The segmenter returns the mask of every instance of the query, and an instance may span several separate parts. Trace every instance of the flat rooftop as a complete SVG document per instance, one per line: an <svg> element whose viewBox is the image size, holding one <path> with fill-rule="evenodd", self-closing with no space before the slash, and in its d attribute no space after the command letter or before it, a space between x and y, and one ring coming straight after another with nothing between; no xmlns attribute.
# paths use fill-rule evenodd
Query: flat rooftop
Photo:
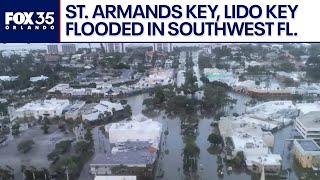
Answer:
<svg viewBox="0 0 320 180"><path fill-rule="evenodd" d="M57 89L58 91L65 90L70 90L74 88L70 88L69 85L70 84L59 84L55 86L49 90L48 89L49 94L51 92L55 92Z"/></svg>
<svg viewBox="0 0 320 180"><path fill-rule="evenodd" d="M251 117L250 114L248 115L243 115L236 118L238 121L238 123L240 123L244 125L247 125L259 127L265 130L272 130L278 127L278 126L275 122L271 121L267 121L261 120L255 117Z"/></svg>
<svg viewBox="0 0 320 180"><path fill-rule="evenodd" d="M317 101L313 103L297 103L296 105L300 111L304 114L306 114L313 111L320 111L320 105L319 101Z"/></svg>
<svg viewBox="0 0 320 180"><path fill-rule="evenodd" d="M85 101L75 101L74 103L70 105L67 112L66 113L66 114L70 113L70 114L78 111L85 105Z"/></svg>
<svg viewBox="0 0 320 180"><path fill-rule="evenodd" d="M53 110L61 108L64 108L69 105L69 100L65 99L53 99L49 100L41 100L33 101L29 103L28 103L21 107L17 109L17 111L21 111L30 110L36 111L43 110Z"/></svg>
<svg viewBox="0 0 320 180"><path fill-rule="evenodd" d="M252 165L257 163L265 165L279 165L280 167L282 159L280 155L278 154L266 154L268 155L260 156L246 156L246 162L247 166L252 166Z"/></svg>
<svg viewBox="0 0 320 180"><path fill-rule="evenodd" d="M320 148L314 140L308 139L302 139L300 140L296 140L297 142L301 147L304 151L320 151Z"/></svg>
<svg viewBox="0 0 320 180"><path fill-rule="evenodd" d="M83 114L90 114L98 111L98 110L93 108L97 105L99 104L97 103L93 103L89 104L85 104L80 110L80 113Z"/></svg>
<svg viewBox="0 0 320 180"><path fill-rule="evenodd" d="M110 131L115 130L123 130L127 131L134 130L139 130L142 132L148 132L161 131L162 129L162 124L156 121L153 121L152 119L148 119L144 121L135 121L137 120L130 121L123 123L124 122L118 123L113 123L110 128Z"/></svg>
<svg viewBox="0 0 320 180"><path fill-rule="evenodd" d="M111 152L107 152L106 154L100 153L95 156L91 164L92 165L115 165L113 166L120 165L143 165L152 164L155 162L157 155L157 150L151 147L153 145L152 144L146 141L138 141L134 142L128 141L129 142L122 143L112 148Z"/></svg>
<svg viewBox="0 0 320 180"><path fill-rule="evenodd" d="M268 102L262 103L253 107L248 107L247 110L248 112L253 113L261 113L269 115L270 114L277 112L282 109L296 109L295 105L291 102L293 101L270 101Z"/></svg>
<svg viewBox="0 0 320 180"><path fill-rule="evenodd" d="M113 69L103 70L91 69L93 70L88 70L81 74L76 77L76 78L72 81L81 83L85 82L89 82L89 83L93 82L97 82L101 81L104 82L117 83L121 83L133 80L131 78L133 71L129 69L123 69L117 70Z"/></svg>
<svg viewBox="0 0 320 180"><path fill-rule="evenodd" d="M241 148L247 148L251 149L256 148L267 148L267 146L263 140L262 137L254 136L248 135L250 134L240 133L234 133L236 134L232 136L233 142L236 149Z"/></svg>
<svg viewBox="0 0 320 180"><path fill-rule="evenodd" d="M301 123L307 128L320 128L320 111L312 111L310 112L305 114L297 118L300 122Z"/></svg>

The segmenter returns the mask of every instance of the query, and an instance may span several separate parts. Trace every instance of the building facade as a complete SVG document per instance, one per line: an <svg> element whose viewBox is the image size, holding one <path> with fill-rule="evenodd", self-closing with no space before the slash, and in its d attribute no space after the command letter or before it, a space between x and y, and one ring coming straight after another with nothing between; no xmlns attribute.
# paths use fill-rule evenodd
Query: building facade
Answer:
<svg viewBox="0 0 320 180"><path fill-rule="evenodd" d="M80 118L80 109L86 104L85 101L77 101L75 102L71 105L69 107L65 113L65 119L69 119L76 120L78 118Z"/></svg>
<svg viewBox="0 0 320 180"><path fill-rule="evenodd" d="M2 55L3 57L7 57L9 58L13 55L17 55L23 58L27 56L29 53L30 55L30 52L26 50L17 50L19 51L5 50L7 51L2 51Z"/></svg>
<svg viewBox="0 0 320 180"><path fill-rule="evenodd" d="M61 44L62 52L64 54L74 54L76 51L76 45L74 44Z"/></svg>
<svg viewBox="0 0 320 180"><path fill-rule="evenodd" d="M49 100L42 100L34 101L23 106L10 113L15 113L15 114L11 116L21 118L28 117L32 117L36 119L38 119L41 117L47 117L52 118L58 116L58 117L62 116L64 108L65 109L70 104L69 100L61 99L53 99Z"/></svg>
<svg viewBox="0 0 320 180"><path fill-rule="evenodd" d="M153 51L162 52L172 52L173 50L173 48L172 43L154 43L153 47Z"/></svg>
<svg viewBox="0 0 320 180"><path fill-rule="evenodd" d="M320 139L320 111L312 111L296 118L295 127L298 132L299 132L304 139Z"/></svg>
<svg viewBox="0 0 320 180"><path fill-rule="evenodd" d="M107 43L105 44L106 48L106 52L108 53L121 52L121 53L126 52L125 49L124 43Z"/></svg>
<svg viewBox="0 0 320 180"><path fill-rule="evenodd" d="M48 45L47 46L47 53L50 54L58 54L59 50L58 52L58 45L56 44L50 44Z"/></svg>
<svg viewBox="0 0 320 180"><path fill-rule="evenodd" d="M160 142L161 135L162 131L162 127L160 123L150 119L142 122L136 121L132 121L125 123L113 123L109 130L109 139L110 143L119 143L129 141L146 141L151 142L156 144Z"/></svg>
<svg viewBox="0 0 320 180"><path fill-rule="evenodd" d="M320 166L320 148L318 144L313 140L309 139L300 139L298 140L294 140L294 144L293 153L295 157L304 169L305 168L311 168L314 170L319 170Z"/></svg>
<svg viewBox="0 0 320 180"><path fill-rule="evenodd" d="M154 178L155 168L155 163L158 157L160 150L162 131L162 124L156 121L153 121L141 115L132 117L133 121L109 124L105 126L106 133L109 133L110 149L112 150L103 154L98 154L92 161L90 165L90 172L95 175L135 175L142 179L146 178L149 179Z"/></svg>

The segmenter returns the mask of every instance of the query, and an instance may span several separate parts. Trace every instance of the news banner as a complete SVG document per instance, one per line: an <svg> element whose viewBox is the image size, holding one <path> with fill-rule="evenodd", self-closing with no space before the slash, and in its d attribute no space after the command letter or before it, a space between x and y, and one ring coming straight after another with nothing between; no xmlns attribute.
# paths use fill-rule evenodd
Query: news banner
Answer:
<svg viewBox="0 0 320 180"><path fill-rule="evenodd" d="M320 180L320 22L320 0L2 0L0 7L0 180L210 180L289 179Z"/></svg>

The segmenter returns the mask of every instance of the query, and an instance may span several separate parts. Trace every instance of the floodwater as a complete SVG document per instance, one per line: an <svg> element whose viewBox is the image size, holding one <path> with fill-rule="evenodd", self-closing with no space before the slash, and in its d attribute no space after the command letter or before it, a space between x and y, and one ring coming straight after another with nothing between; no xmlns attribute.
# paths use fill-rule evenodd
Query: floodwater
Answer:
<svg viewBox="0 0 320 180"><path fill-rule="evenodd" d="M183 139L183 135L181 135L181 126L180 128L181 121L178 117L171 119L167 117L162 111L160 113L151 119L161 122L163 125L163 130L168 130L169 134L167 136L163 135L163 139L162 152L159 159L157 172L164 171L164 177L155 179L173 180L178 179L191 179L185 177L183 170L183 158L182 154L184 146ZM211 144L207 140L208 136L213 132L213 127L209 126L213 120L212 116L211 118L203 118L199 120L198 129L198 134L196 140L196 144L200 149L200 153L198 163L197 179L202 180L220 179L231 180L249 180L247 179L257 180L261 178L257 175L253 176L245 172L236 172L227 173L225 163L224 166L224 177L218 177L217 168L217 155L211 154L207 151ZM273 153L279 153L283 159L283 169L290 168L294 170L290 173L290 180L296 180L298 179L293 167L294 164L293 159L287 146L291 142L287 142L286 139L290 139L292 128L292 126L288 126L274 133L275 139L275 144L273 148ZM245 113L246 103L252 99L245 95L235 92L229 92L228 95L233 99L237 99L236 104L225 108L226 115L231 115L234 113L241 114ZM142 103L144 99L149 97L148 93L127 98L129 106L131 105L134 115L140 114L143 109ZM200 79L200 71L198 65L198 56L199 52L194 52L192 53L194 65L193 69L197 78L199 88L203 85ZM178 75L177 81L180 86L184 81L184 79ZM181 52L181 61L183 61L186 55L185 52ZM198 92L196 97L201 99L203 93ZM276 179L273 177L265 177L271 180ZM184 66L184 62L180 65ZM180 69L184 69L184 67L180 67Z"/></svg>
<svg viewBox="0 0 320 180"><path fill-rule="evenodd" d="M180 133L181 131L179 118L169 119L171 118L166 117L164 113L158 113L160 114L152 118L152 119L163 123L163 129L170 131L167 136L163 135L162 156L161 154L158 163L159 169L164 170L164 176L158 179L170 180L177 179L186 179L183 172L183 158L182 153L184 146L183 137ZM196 140L197 145L200 149L200 153L198 163L198 171L199 179L205 180L214 179L218 179L216 159L216 155L210 154L207 149L211 146L207 139L208 135L214 131L210 124L213 118L204 118L199 120L199 126L198 124L199 133ZM283 159L283 169L290 168L294 170L290 174L290 180L296 180L298 179L293 167L294 163L291 155L289 160L287 157L289 153L288 146L289 142L285 139L290 139L291 135L292 126L288 126L274 133L275 139L275 144L273 150L274 153L279 153ZM245 112L245 103L251 99L249 97L238 93L229 93L229 96L237 99L237 102L232 109L228 109L230 115L235 112L241 114ZM126 98L133 111L133 115L139 114L143 109L142 103L145 98L149 97L149 94L143 94ZM246 172L226 174L226 166L224 166L224 177L219 179L231 180L238 179L236 180L261 179L257 176L252 176ZM269 177L268 179L273 179L275 178Z"/></svg>
<svg viewBox="0 0 320 180"><path fill-rule="evenodd" d="M180 134L181 130L180 125L180 119L178 118L171 119L166 117L162 112L157 116L151 118L163 123L163 129L166 130L167 129L169 133L167 136L163 135L162 155L160 155L158 167L164 171L164 176L162 179L168 180L173 179L185 179L183 171L183 158L182 153L184 146L182 139L184 137ZM211 179L217 177L216 164L216 157L210 154L207 150L210 146L207 140L208 135L212 132L212 128L209 122L213 120L204 118L199 121L199 134L197 137L196 142L199 148L201 149L198 164L199 173L200 179ZM132 106L133 114L134 115L140 114L143 108L142 105L143 100L150 96L147 94L143 94L127 98L128 104ZM250 177L246 175L239 175L246 177L245 180ZM236 177L231 175L229 179ZM166 150L167 154L165 152Z"/></svg>

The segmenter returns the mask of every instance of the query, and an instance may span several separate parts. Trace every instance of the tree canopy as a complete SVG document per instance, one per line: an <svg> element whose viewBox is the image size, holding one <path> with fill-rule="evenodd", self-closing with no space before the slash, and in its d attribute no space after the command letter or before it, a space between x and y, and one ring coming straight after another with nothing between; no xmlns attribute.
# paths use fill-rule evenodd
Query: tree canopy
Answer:
<svg viewBox="0 0 320 180"><path fill-rule="evenodd" d="M208 139L207 139L211 144L218 145L222 144L223 140L222 136L215 133L211 133L208 137Z"/></svg>
<svg viewBox="0 0 320 180"><path fill-rule="evenodd" d="M316 56L311 56L306 63L307 67L306 68L307 77L308 76L314 79L320 79L320 57Z"/></svg>
<svg viewBox="0 0 320 180"><path fill-rule="evenodd" d="M17 146L18 151L23 152L21 153L26 153L30 150L31 150L34 144L34 141L32 140L23 140L25 141L21 141Z"/></svg>

